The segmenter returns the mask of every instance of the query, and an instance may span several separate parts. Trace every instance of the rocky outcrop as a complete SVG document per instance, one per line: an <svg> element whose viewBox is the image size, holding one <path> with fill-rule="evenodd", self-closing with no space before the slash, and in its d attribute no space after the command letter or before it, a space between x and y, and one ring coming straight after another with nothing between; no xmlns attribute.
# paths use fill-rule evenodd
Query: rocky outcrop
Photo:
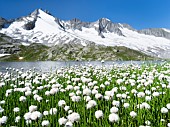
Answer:
<svg viewBox="0 0 170 127"><path fill-rule="evenodd" d="M30 30L34 29L35 25L36 19L32 21L30 21L24 25L24 29L29 30Z"/></svg>
<svg viewBox="0 0 170 127"><path fill-rule="evenodd" d="M10 37L7 36L3 34L0 34L0 54L17 54L20 50L19 46L21 45L19 42L19 40L15 40Z"/></svg>
<svg viewBox="0 0 170 127"><path fill-rule="evenodd" d="M158 28L149 28L151 29L147 29L139 30L138 32L143 34L156 36L157 37L163 37L169 39L170 39L170 33L165 31L164 29Z"/></svg>
<svg viewBox="0 0 170 127"><path fill-rule="evenodd" d="M1 17L0 18L0 29L2 29L7 21L7 20Z"/></svg>

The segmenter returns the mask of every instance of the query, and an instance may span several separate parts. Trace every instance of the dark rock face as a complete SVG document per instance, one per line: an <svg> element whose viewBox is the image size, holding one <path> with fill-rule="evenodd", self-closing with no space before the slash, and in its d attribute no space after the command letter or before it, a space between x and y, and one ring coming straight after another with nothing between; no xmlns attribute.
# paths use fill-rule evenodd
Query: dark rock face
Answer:
<svg viewBox="0 0 170 127"><path fill-rule="evenodd" d="M19 52L20 50L19 46L18 45L4 44L5 45L0 45L0 54L15 54Z"/></svg>
<svg viewBox="0 0 170 127"><path fill-rule="evenodd" d="M168 39L170 39L170 33L165 31L166 30L164 30L160 28L149 28L151 29L147 29L139 30L138 32L143 34L156 36L157 37L164 37Z"/></svg>
<svg viewBox="0 0 170 127"><path fill-rule="evenodd" d="M98 32L101 37L104 38L103 34L101 33L113 32L119 35L120 36L124 36L120 29L118 28L122 28L120 27L122 26L116 23L113 23L109 20L105 18L101 18L103 19L99 19L99 25Z"/></svg>
<svg viewBox="0 0 170 127"><path fill-rule="evenodd" d="M24 29L29 30L30 30L34 29L35 25L36 19L34 20L29 22L24 25Z"/></svg>
<svg viewBox="0 0 170 127"><path fill-rule="evenodd" d="M0 33L0 54L15 54L19 52L20 50L19 45L20 47L20 43L19 42L21 41L17 40L12 39L12 38Z"/></svg>
<svg viewBox="0 0 170 127"><path fill-rule="evenodd" d="M7 24L7 20L1 17L0 18L0 28L1 30L4 26L6 22Z"/></svg>
<svg viewBox="0 0 170 127"><path fill-rule="evenodd" d="M90 23L86 22L82 22L82 21L76 18L74 19L73 19L67 22L69 23L65 25L65 28L68 29L74 29L75 30L76 29L82 31L82 27L90 28L89 27ZM68 26L68 24L69 24L69 25Z"/></svg>

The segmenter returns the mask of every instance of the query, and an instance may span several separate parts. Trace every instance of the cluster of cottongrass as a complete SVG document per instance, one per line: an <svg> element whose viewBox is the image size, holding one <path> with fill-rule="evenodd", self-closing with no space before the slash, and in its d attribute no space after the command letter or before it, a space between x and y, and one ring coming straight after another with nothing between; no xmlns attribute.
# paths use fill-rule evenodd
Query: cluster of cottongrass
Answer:
<svg viewBox="0 0 170 127"><path fill-rule="evenodd" d="M107 67L103 66L101 67L89 65L81 66L73 66L59 69L54 73L38 73L33 70L29 70L10 68L9 67L5 73L0 73L0 126L61 126L70 127L75 126L79 127L84 126L91 126L89 127L98 126L114 126L121 127L125 126L134 127L151 127L159 126L163 127L170 126L170 63L163 63L161 64L155 64L149 65L145 64L141 65L120 65L114 64Z"/></svg>

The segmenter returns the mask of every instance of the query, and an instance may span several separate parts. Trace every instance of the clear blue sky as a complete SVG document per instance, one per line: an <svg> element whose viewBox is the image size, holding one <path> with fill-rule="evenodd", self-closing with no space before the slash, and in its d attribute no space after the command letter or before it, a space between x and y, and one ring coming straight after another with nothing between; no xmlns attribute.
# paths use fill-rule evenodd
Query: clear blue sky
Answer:
<svg viewBox="0 0 170 127"><path fill-rule="evenodd" d="M48 10L49 10L52 15L61 19L66 20L77 18L83 21L95 21L99 19L100 18L105 17L111 20L114 22L126 23L137 29L148 28L160 28L164 27L170 29L170 0L0 0L0 17L3 17L8 19L15 18L28 15L30 13L36 9L41 8Z"/></svg>

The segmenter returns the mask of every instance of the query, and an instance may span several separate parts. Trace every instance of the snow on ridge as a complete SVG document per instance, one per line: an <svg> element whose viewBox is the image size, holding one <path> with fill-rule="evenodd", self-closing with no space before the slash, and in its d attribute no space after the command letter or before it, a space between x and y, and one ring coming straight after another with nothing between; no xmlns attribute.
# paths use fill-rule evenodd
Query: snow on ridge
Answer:
<svg viewBox="0 0 170 127"><path fill-rule="evenodd" d="M163 30L170 33L170 30L165 28L162 28Z"/></svg>
<svg viewBox="0 0 170 127"><path fill-rule="evenodd" d="M58 22L56 22L56 18L39 9L37 15L36 19L35 26L32 30L26 30L22 27L28 22L34 20L35 16L31 15L22 18L23 20L16 21L11 24L8 28L3 28L0 32L8 35L16 39L20 39L26 42L22 44L28 44L28 42L41 43L48 45L55 45L61 42L64 43L74 42L75 39L79 40L79 44L80 43L85 46L87 42L93 42L97 44L108 46L124 46L133 49L141 51L145 53L152 53L159 54L163 51L170 50L170 40L167 39L162 37L157 37L150 35L141 34L136 31L134 31L124 27L122 24L118 23L121 27L119 27L120 30L124 36L120 36L117 34L113 32L102 33L104 37L103 39L99 34L97 30L99 26L98 21L94 22L93 23L90 28L84 27L82 27L82 30L74 29L69 29L63 30ZM69 25L67 21L62 21L61 20L62 24ZM170 30L163 28L165 31L170 32ZM109 19L105 18L103 18L109 21L111 21Z"/></svg>

